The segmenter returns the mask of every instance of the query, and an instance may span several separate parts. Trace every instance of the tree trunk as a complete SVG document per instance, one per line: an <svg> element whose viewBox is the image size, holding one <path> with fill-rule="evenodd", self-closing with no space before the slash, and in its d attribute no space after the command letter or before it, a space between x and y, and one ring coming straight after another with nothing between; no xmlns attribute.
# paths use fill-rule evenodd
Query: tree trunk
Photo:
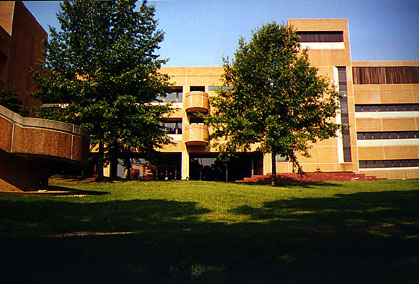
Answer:
<svg viewBox="0 0 419 284"><path fill-rule="evenodd" d="M110 158L110 177L111 179L115 179L117 178L118 160L118 143L116 142L114 143L112 143L112 145L109 150Z"/></svg>
<svg viewBox="0 0 419 284"><path fill-rule="evenodd" d="M130 158L130 152L131 154L130 147L128 147L128 149L124 154L124 166L127 171L126 180L130 180L131 178L130 173L132 166Z"/></svg>
<svg viewBox="0 0 419 284"><path fill-rule="evenodd" d="M277 185L276 167L276 154L275 152L271 152L271 156L272 170L272 183L270 184L274 185Z"/></svg>
<svg viewBox="0 0 419 284"><path fill-rule="evenodd" d="M228 162L225 162L225 181L228 182L229 181L228 176Z"/></svg>
<svg viewBox="0 0 419 284"><path fill-rule="evenodd" d="M104 146L102 141L100 141L99 144L99 148L97 161L96 168L97 179L101 181L104 178L103 173L103 169L104 151Z"/></svg>

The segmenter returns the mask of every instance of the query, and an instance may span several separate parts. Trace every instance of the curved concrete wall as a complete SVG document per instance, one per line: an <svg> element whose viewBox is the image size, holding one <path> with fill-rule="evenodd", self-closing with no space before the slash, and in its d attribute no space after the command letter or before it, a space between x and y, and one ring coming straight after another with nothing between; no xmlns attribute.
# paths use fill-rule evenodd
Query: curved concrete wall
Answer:
<svg viewBox="0 0 419 284"><path fill-rule="evenodd" d="M87 131L80 127L72 124L37 118L23 117L1 106L0 107L0 127L1 131L0 140L0 149L8 153L27 155L39 155L55 159L61 159L68 160L73 162L86 163L89 155L89 135Z"/></svg>
<svg viewBox="0 0 419 284"><path fill-rule="evenodd" d="M186 145L207 145L208 143L208 137L209 133L208 130L208 126L199 124L191 124L191 125L185 127L185 141Z"/></svg>
<svg viewBox="0 0 419 284"><path fill-rule="evenodd" d="M188 112L208 112L209 108L209 103L208 94L203 92L194 91L186 94L184 105L185 103L185 110Z"/></svg>
<svg viewBox="0 0 419 284"><path fill-rule="evenodd" d="M35 118L23 117L1 106L0 107L0 191L34 190L48 186L49 169L63 164L87 165L89 154L89 135L87 131L80 127L67 123Z"/></svg>

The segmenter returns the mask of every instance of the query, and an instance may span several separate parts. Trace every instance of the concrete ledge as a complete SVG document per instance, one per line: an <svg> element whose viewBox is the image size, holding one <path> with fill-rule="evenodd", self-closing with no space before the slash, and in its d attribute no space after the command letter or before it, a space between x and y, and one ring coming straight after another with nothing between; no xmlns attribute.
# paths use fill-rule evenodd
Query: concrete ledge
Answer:
<svg viewBox="0 0 419 284"><path fill-rule="evenodd" d="M22 127L27 128L37 128L50 129L50 130L66 132L70 134L81 136L85 138L85 139L89 139L89 135L88 131L81 127L73 124L57 121L45 119L36 118L28 117L24 117L0 105L0 116L1 116Z"/></svg>
<svg viewBox="0 0 419 284"><path fill-rule="evenodd" d="M84 129L78 126L72 124L43 119L24 117L9 110L0 105L0 191L17 192L21 190L25 191L45 188L48 184L48 177L50 173L50 169L63 166L69 165L81 167L86 165L88 161L90 141L88 132Z"/></svg>
<svg viewBox="0 0 419 284"><path fill-rule="evenodd" d="M9 110L0 105L0 149L8 153L39 156L43 156L48 158L66 160L70 162L76 162L86 164L89 153L89 135L86 130L78 126L72 124L43 119L24 117Z"/></svg>

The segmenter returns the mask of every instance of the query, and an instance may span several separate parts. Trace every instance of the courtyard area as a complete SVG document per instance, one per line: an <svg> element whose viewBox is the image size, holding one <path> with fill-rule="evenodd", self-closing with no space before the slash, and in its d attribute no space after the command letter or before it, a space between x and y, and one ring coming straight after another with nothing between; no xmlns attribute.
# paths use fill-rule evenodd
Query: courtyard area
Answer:
<svg viewBox="0 0 419 284"><path fill-rule="evenodd" d="M393 181L306 183L285 183L279 186L193 181L130 181L98 182L61 177L50 179L49 192L22 195L12 194L0 194L0 283L196 283L418 283L419 278L419 180Z"/></svg>

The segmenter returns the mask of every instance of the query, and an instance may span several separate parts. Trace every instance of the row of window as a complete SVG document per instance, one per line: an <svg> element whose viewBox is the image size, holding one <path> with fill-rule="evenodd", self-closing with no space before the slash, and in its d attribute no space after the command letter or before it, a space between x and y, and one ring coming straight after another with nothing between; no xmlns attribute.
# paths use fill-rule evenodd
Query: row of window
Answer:
<svg viewBox="0 0 419 284"><path fill-rule="evenodd" d="M418 167L419 165L419 159L404 159L402 160L360 160L359 163L359 168L385 168L404 167Z"/></svg>
<svg viewBox="0 0 419 284"><path fill-rule="evenodd" d="M170 93L167 93L165 98L163 100L164 102L177 103L182 103L183 101L183 87L181 86L175 86L171 89L174 90ZM232 90L232 86L209 86L207 91L215 91L218 89L228 90ZM205 86L190 86L189 91L191 92L196 91L205 92Z"/></svg>
<svg viewBox="0 0 419 284"><path fill-rule="evenodd" d="M356 84L406 84L419 83L419 67L413 66L402 66L398 67L352 67L353 77L353 83Z"/></svg>
<svg viewBox="0 0 419 284"><path fill-rule="evenodd" d="M343 42L344 40L343 35L343 31L301 31L296 33L300 36L300 42Z"/></svg>
<svg viewBox="0 0 419 284"><path fill-rule="evenodd" d="M371 140L392 139L406 139L419 138L419 131L402 131L398 132L358 132L357 135L357 139L360 140Z"/></svg>
<svg viewBox="0 0 419 284"><path fill-rule="evenodd" d="M369 105L355 105L355 111L358 112L383 112L404 111L419 111L419 104L373 104Z"/></svg>
<svg viewBox="0 0 419 284"><path fill-rule="evenodd" d="M168 135L169 134L182 134L182 120L181 118L179 119L175 119L168 121L162 122L166 129ZM199 117L198 117L193 116L189 117L189 122L191 125L194 124L203 124L203 119Z"/></svg>

